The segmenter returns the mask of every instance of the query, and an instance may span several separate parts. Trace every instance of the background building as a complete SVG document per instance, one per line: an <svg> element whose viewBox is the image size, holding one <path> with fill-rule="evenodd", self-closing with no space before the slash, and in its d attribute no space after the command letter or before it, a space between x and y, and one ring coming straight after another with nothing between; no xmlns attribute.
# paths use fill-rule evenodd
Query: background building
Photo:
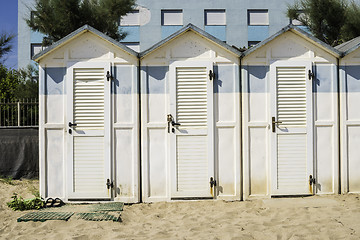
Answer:
<svg viewBox="0 0 360 240"><path fill-rule="evenodd" d="M194 1L186 0L182 1L156 0L138 0L136 10L124 17L121 21L121 29L129 34L122 42L136 51L141 51L145 50L189 23L191 23L230 45L233 45L239 48L253 45L265 39L275 33L288 24L290 20L286 16L287 5L293 3L293 0L224 0L220 1L210 0L200 0ZM27 66L31 61L31 57L42 50L41 44L43 35L37 32L32 32L24 20L32 15L29 8L34 2L34 0L18 0L18 64L19 68Z"/></svg>

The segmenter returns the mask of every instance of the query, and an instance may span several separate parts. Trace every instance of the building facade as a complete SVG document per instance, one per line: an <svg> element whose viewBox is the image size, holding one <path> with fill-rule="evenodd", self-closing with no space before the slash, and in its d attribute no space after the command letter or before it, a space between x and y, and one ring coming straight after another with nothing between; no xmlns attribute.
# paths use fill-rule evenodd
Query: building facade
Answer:
<svg viewBox="0 0 360 240"><path fill-rule="evenodd" d="M190 23L196 25L210 34L232 46L239 48L251 46L263 40L277 32L283 27L290 23L286 15L287 4L293 4L294 0L271 0L267 1L263 0L250 1L244 0L229 0L217 1L213 0L183 1L153 0L138 0L136 10L121 19L121 30L127 33L127 37L121 42L138 52L143 51ZM41 44L43 35L37 32L32 32L27 25L25 19L31 17L31 12L29 8L36 1L32 0L18 0L18 64L19 68L25 67L32 62L30 58L42 50Z"/></svg>

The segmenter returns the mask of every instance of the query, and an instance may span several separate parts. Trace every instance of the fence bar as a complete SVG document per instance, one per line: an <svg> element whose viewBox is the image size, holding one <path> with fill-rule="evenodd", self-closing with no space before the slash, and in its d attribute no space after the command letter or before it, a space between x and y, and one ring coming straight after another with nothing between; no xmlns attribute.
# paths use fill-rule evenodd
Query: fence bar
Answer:
<svg viewBox="0 0 360 240"><path fill-rule="evenodd" d="M20 126L20 118L21 120L20 115L20 103L18 100L17 105L17 113L18 117L17 121L18 119L17 123L18 121L18 126Z"/></svg>
<svg viewBox="0 0 360 240"><path fill-rule="evenodd" d="M39 115L38 106L38 99L24 99L20 100L0 99L0 127L6 127L13 126L11 127L32 126L38 126L38 113Z"/></svg>

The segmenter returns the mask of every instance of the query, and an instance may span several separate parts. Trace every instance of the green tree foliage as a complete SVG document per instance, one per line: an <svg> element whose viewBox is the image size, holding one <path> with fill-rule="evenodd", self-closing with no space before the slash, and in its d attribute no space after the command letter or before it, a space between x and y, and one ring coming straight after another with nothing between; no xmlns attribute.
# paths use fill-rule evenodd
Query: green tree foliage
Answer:
<svg viewBox="0 0 360 240"><path fill-rule="evenodd" d="M6 54L11 51L12 47L11 43L15 36L16 35L4 33L0 35L0 58L1 60L4 56Z"/></svg>
<svg viewBox="0 0 360 240"><path fill-rule="evenodd" d="M46 46L60 39L84 25L87 24L115 39L120 40L124 38L126 34L119 31L119 23L120 17L125 15L134 8L135 0L65 0L36 0L32 14L26 21L28 25L33 31L37 31L46 35L43 41L43 45Z"/></svg>
<svg viewBox="0 0 360 240"><path fill-rule="evenodd" d="M15 98L18 99L24 99L22 98L29 99L38 98L39 91L38 88L38 66L28 65L26 68L18 70L18 77L19 79L18 84L15 91Z"/></svg>
<svg viewBox="0 0 360 240"><path fill-rule="evenodd" d="M335 46L343 42L349 40L344 37L342 33L343 27L348 20L348 14L349 6L346 0L299 0L293 5L288 5L287 15L290 19L294 19L298 20L308 27L308 28L314 36L332 46Z"/></svg>
<svg viewBox="0 0 360 240"><path fill-rule="evenodd" d="M27 98L38 98L38 93L37 68L33 66L29 65L27 68L18 70L7 69L4 65L0 64L0 99L5 100L11 100Z"/></svg>
<svg viewBox="0 0 360 240"><path fill-rule="evenodd" d="M346 21L342 29L342 33L341 34L343 38L344 41L347 41L356 37L360 35L360 9L359 5L354 2L351 2L348 7L347 9L346 16Z"/></svg>
<svg viewBox="0 0 360 240"><path fill-rule="evenodd" d="M15 99L15 94L17 87L19 83L18 72L15 70L11 70L7 69L4 65L0 64L0 99L4 99L11 100Z"/></svg>

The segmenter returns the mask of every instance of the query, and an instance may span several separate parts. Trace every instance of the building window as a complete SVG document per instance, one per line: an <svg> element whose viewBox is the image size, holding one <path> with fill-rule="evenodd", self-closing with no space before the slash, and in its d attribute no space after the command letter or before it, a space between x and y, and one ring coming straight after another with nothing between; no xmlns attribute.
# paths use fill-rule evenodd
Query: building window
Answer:
<svg viewBox="0 0 360 240"><path fill-rule="evenodd" d="M35 11L31 11L30 14L30 20L33 21L35 19L36 15L37 12Z"/></svg>
<svg viewBox="0 0 360 240"><path fill-rule="evenodd" d="M303 23L300 21L296 19L290 19L290 23L296 26L303 26ZM298 12L299 16L298 17L299 19L303 19L305 18L305 14L304 12L299 10Z"/></svg>
<svg viewBox="0 0 360 240"><path fill-rule="evenodd" d="M44 49L41 43L32 43L31 46L31 58L35 55L42 51Z"/></svg>
<svg viewBox="0 0 360 240"><path fill-rule="evenodd" d="M248 10L248 25L269 25L269 19L268 10Z"/></svg>
<svg viewBox="0 0 360 240"><path fill-rule="evenodd" d="M121 43L133 50L137 52L140 52L140 43L138 42L123 42Z"/></svg>
<svg viewBox="0 0 360 240"><path fill-rule="evenodd" d="M225 10L205 10L204 15L204 22L206 26L210 26L219 25L221 26L226 25L226 15Z"/></svg>
<svg viewBox="0 0 360 240"><path fill-rule="evenodd" d="M248 41L248 48L250 48L254 46L260 42L261 41Z"/></svg>
<svg viewBox="0 0 360 240"><path fill-rule="evenodd" d="M139 26L140 24L140 17L139 10L135 10L135 11L130 12L126 15L121 18L120 22L120 26Z"/></svg>
<svg viewBox="0 0 360 240"><path fill-rule="evenodd" d="M182 26L183 24L183 14L182 10L161 10L161 25L164 26Z"/></svg>

